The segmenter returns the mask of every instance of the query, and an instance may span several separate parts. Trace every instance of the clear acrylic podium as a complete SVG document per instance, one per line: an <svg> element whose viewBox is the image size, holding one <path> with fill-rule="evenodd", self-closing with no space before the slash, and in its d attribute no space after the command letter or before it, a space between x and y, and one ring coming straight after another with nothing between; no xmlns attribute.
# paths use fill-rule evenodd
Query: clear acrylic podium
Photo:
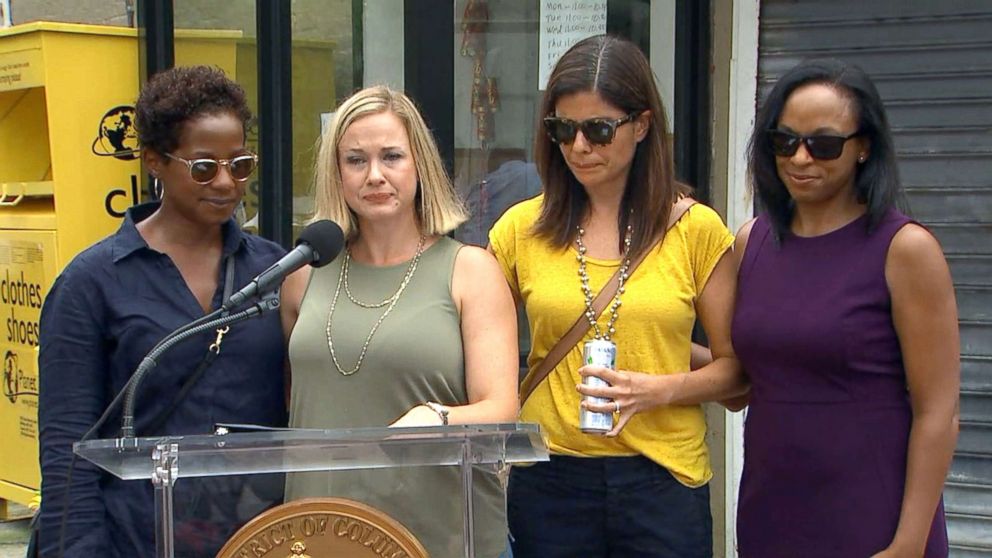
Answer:
<svg viewBox="0 0 992 558"><path fill-rule="evenodd" d="M75 453L106 471L124 480L150 480L154 486L156 545L158 558L174 558L173 485L179 478L368 469L419 466L459 466L462 479L464 556L474 558L472 468L494 473L506 465L548 460L548 453L537 425L520 423L501 424L411 428L370 428L327 430L280 430L212 435L95 440L74 444Z"/></svg>

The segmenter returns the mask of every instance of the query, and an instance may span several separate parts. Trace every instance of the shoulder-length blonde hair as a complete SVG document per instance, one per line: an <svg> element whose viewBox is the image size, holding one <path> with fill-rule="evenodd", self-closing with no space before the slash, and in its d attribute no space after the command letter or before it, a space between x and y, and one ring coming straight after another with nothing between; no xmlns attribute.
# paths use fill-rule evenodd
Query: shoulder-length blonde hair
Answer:
<svg viewBox="0 0 992 558"><path fill-rule="evenodd" d="M315 164L314 181L316 211L313 220L329 219L338 223L349 240L354 239L358 232L357 218L347 205L343 193L338 155L339 144L349 126L363 117L388 112L395 114L403 123L408 137L418 178L416 201L417 220L423 234L438 235L448 234L469 217L457 195L442 162L434 138L412 100L403 93L384 86L373 86L357 92L343 102L338 108L331 124L319 140L318 156Z"/></svg>

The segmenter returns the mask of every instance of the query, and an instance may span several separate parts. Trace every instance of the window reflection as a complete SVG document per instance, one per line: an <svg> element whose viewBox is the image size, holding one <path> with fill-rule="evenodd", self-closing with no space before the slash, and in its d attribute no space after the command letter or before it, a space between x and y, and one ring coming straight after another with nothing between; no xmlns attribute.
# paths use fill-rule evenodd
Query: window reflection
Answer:
<svg viewBox="0 0 992 558"><path fill-rule="evenodd" d="M538 88L538 30L539 4L528 0L486 2L459 0L454 3L455 16L454 105L455 141L454 183L471 212L471 219L456 231L455 237L463 242L485 246L491 226L504 210L518 201L534 196L541 190L534 165L530 162L537 106L540 99Z"/></svg>

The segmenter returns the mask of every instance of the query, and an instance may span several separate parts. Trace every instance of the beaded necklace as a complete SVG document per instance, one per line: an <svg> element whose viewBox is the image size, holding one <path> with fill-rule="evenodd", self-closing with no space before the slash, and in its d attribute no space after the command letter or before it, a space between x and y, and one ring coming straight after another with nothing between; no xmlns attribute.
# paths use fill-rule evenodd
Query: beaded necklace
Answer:
<svg viewBox="0 0 992 558"><path fill-rule="evenodd" d="M625 233L624 248L619 274L617 291L609 308L610 318L605 328L600 329L593 305L594 296L589 286L589 278L587 273L586 248L582 239L585 232L581 226L576 227L577 233L575 242L577 246L579 267L578 273L580 277L582 291L584 296L586 309L584 314L594 331L594 338L610 341L612 336L616 333L615 326L621 301L621 296L625 291L624 285L628 277L628 270L630 266L629 252L631 243L632 227L628 225Z"/></svg>

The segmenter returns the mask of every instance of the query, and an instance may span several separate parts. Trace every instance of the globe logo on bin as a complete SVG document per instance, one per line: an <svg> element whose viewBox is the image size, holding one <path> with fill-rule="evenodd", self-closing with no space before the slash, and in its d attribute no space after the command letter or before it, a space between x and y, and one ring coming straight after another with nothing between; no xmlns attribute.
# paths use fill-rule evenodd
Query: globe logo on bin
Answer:
<svg viewBox="0 0 992 558"><path fill-rule="evenodd" d="M109 110L102 118L98 128L98 133L92 144L92 150L95 155L102 156L111 156L117 159L127 161L137 159L139 150L137 131L134 126L135 112L133 106L118 106Z"/></svg>
<svg viewBox="0 0 992 558"><path fill-rule="evenodd" d="M4 394L11 403L15 403L17 398L18 392L17 372L19 368L18 363L17 354L12 351L7 351L5 356L3 369L4 389Z"/></svg>
<svg viewBox="0 0 992 558"><path fill-rule="evenodd" d="M37 385L37 380L33 377L27 375L20 369L18 355L13 351L8 350L4 356L3 371L3 391L5 396L12 403L16 403L19 396L38 396Z"/></svg>

